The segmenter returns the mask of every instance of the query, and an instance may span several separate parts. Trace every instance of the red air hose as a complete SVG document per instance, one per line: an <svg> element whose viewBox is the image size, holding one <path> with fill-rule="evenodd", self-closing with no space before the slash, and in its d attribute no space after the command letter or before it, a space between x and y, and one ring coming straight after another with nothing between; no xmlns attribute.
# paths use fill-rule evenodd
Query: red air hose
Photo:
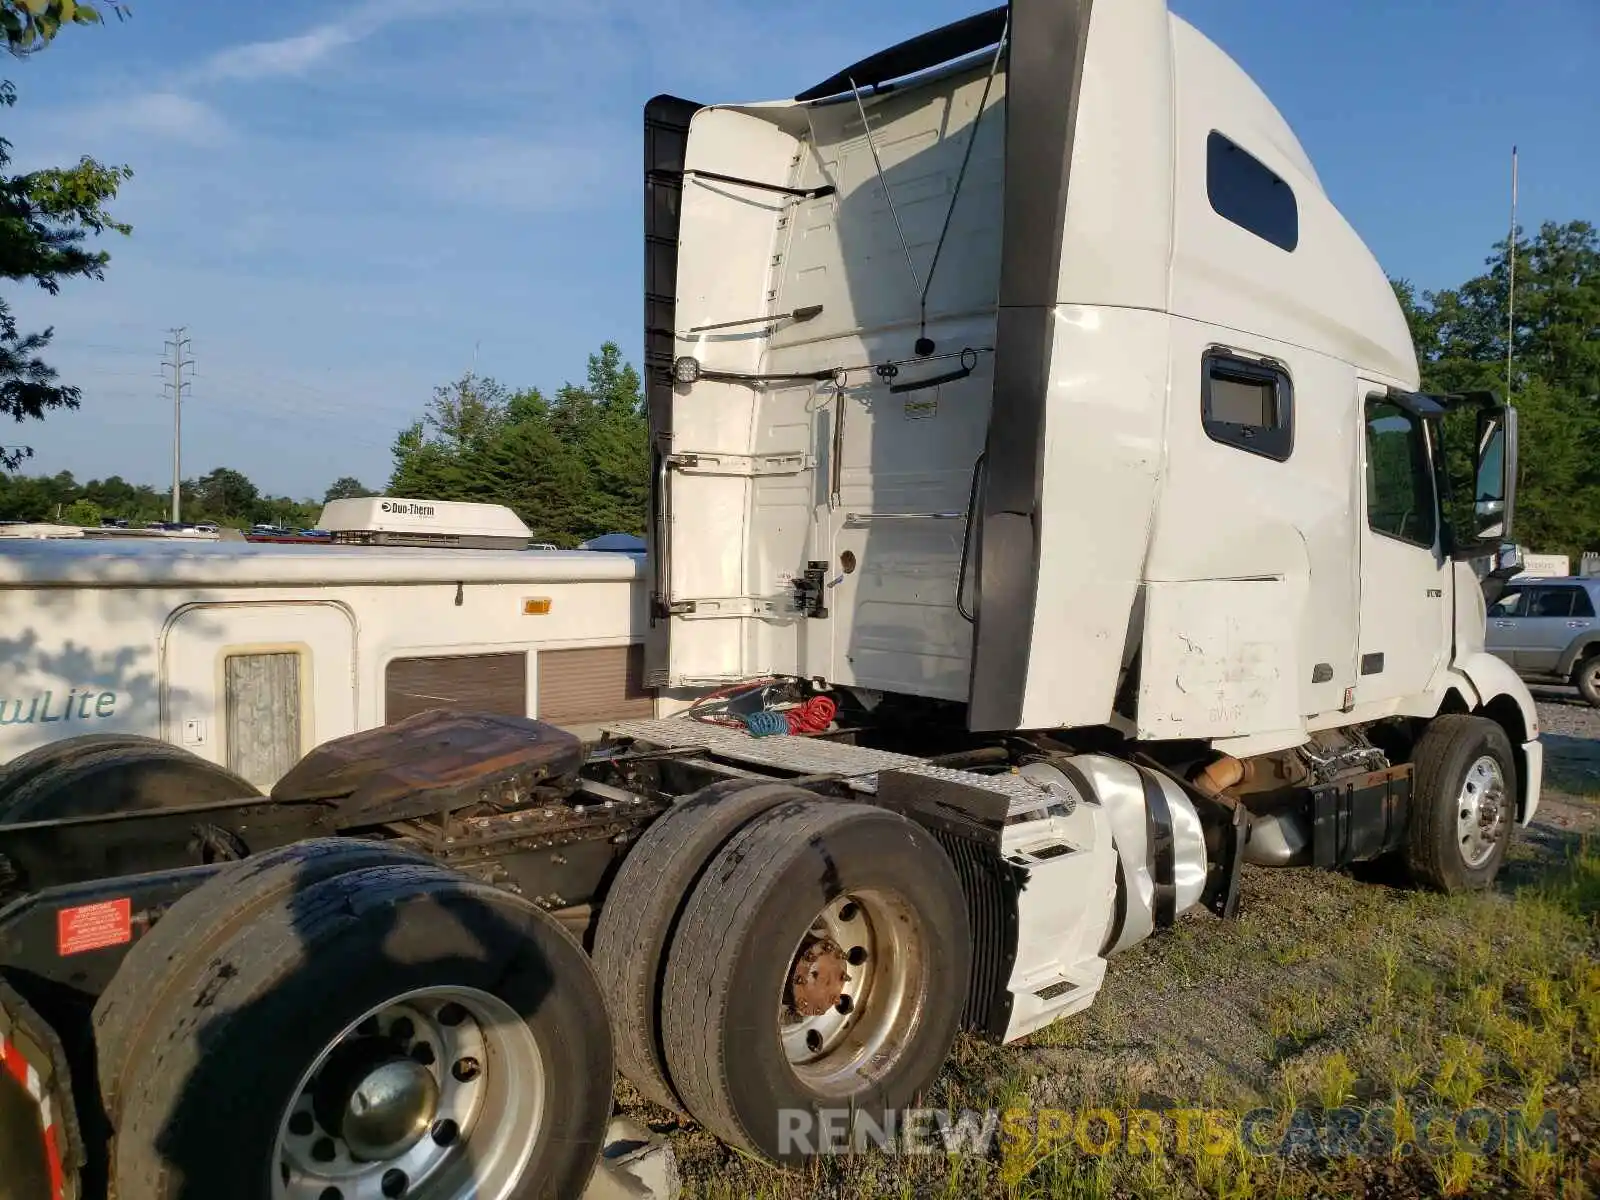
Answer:
<svg viewBox="0 0 1600 1200"><path fill-rule="evenodd" d="M787 711L786 715L790 734L819 734L827 731L837 711L837 704L830 697L818 695Z"/></svg>

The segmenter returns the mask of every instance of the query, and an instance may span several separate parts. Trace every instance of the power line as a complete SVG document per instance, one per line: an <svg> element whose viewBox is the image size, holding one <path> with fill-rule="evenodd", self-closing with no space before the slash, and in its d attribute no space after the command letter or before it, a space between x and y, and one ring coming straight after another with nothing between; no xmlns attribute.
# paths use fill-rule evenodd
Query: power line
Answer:
<svg viewBox="0 0 1600 1200"><path fill-rule="evenodd" d="M183 369L194 366L194 359L185 357L191 341L186 335L186 327L178 327L171 330L172 338L164 344L171 358L164 358L162 366L172 371L173 378L171 383L164 386L172 389L174 398L173 475L171 503L171 520L176 525L180 520L181 486L181 413L184 384Z"/></svg>

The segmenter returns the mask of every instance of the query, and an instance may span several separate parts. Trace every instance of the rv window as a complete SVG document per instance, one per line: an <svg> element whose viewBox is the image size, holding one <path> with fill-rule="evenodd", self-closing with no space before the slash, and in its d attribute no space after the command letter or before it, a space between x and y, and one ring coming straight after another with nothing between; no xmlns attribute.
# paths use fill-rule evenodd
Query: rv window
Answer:
<svg viewBox="0 0 1600 1200"><path fill-rule="evenodd" d="M1421 419L1387 400L1373 396L1366 404L1366 489L1369 527L1375 532L1428 548L1434 545L1436 526L1433 484Z"/></svg>
<svg viewBox="0 0 1600 1200"><path fill-rule="evenodd" d="M1253 156L1220 133L1211 131L1207 145L1207 192L1212 208L1222 217L1286 251L1294 251L1298 242L1298 215L1296 198L1290 185Z"/></svg>
<svg viewBox="0 0 1600 1200"><path fill-rule="evenodd" d="M301 758L301 717L300 654L287 652L228 655L224 662L227 767L261 789L268 790Z"/></svg>
<svg viewBox="0 0 1600 1200"><path fill-rule="evenodd" d="M1293 444L1293 401L1291 380L1280 367L1230 356L1226 352L1210 351L1204 356L1202 382L1202 420L1206 433L1212 440L1279 461L1289 458Z"/></svg>
<svg viewBox="0 0 1600 1200"><path fill-rule="evenodd" d="M527 716L526 653L520 652L397 658L387 664L385 684L385 722L392 723L430 709L484 712L516 716Z"/></svg>

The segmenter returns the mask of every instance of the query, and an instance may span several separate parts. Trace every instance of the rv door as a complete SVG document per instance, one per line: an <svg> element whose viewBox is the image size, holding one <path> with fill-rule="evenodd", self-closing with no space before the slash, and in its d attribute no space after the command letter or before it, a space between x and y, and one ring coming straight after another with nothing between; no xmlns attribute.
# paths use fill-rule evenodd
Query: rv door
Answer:
<svg viewBox="0 0 1600 1200"><path fill-rule="evenodd" d="M343 605L320 601L254 603L201 603L180 608L169 621L163 644L161 703L163 738L238 773L265 792L311 748L357 730L353 622Z"/></svg>

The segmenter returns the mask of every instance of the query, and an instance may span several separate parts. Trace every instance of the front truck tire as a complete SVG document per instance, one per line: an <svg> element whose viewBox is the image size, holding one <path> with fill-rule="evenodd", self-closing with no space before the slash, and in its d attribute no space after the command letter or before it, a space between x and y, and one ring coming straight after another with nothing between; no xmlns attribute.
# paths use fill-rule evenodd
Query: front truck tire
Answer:
<svg viewBox="0 0 1600 1200"><path fill-rule="evenodd" d="M581 1193L598 1160L612 1102L612 1046L600 992L582 948L557 922L522 899L435 866L386 865L345 872L293 891L258 909L176 987L158 990L121 1103L113 1154L117 1200L361 1200L406 1196L431 1200L569 1200Z"/></svg>
<svg viewBox="0 0 1600 1200"><path fill-rule="evenodd" d="M725 1142L780 1162L797 1163L821 1148L844 1148L852 1122L881 1129L928 1087L941 1069L958 1028L970 970L971 943L963 891L953 868L932 834L904 817L881 808L810 798L783 803L741 828L703 872L672 939L663 993L662 1038L673 1085L694 1117Z"/></svg>
<svg viewBox="0 0 1600 1200"><path fill-rule="evenodd" d="M1487 888L1504 863L1516 817L1518 778L1511 742L1502 728L1487 718L1466 714L1446 714L1433 719L1417 742L1413 756L1414 782L1406 851L1407 863L1413 879L1437 890L1449 893Z"/></svg>

